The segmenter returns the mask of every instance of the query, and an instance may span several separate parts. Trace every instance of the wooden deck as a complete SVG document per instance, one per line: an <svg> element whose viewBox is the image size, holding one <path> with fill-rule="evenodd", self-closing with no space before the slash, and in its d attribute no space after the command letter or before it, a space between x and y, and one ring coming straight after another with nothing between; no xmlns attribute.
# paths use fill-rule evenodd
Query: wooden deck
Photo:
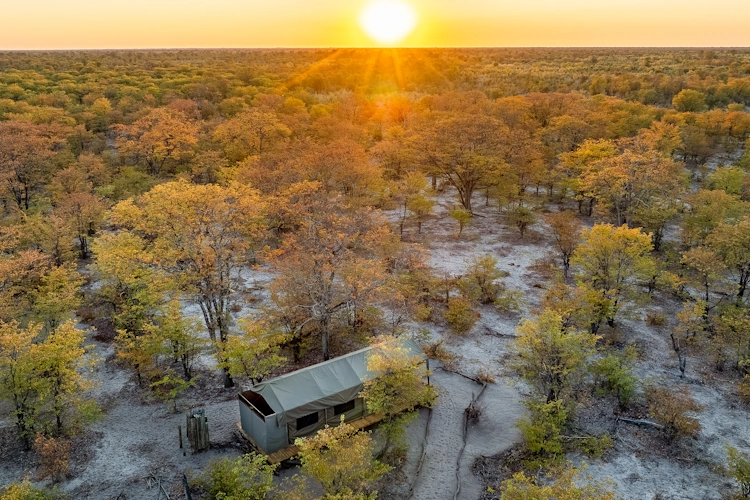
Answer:
<svg viewBox="0 0 750 500"><path fill-rule="evenodd" d="M268 463L275 464L293 457L297 455L299 451L298 445L291 445L268 455ZM368 415L360 419L347 423L357 430L366 428L382 420L384 416L382 413ZM237 426L241 434L251 445L255 449L260 453L265 454L264 450L254 442L254 440L242 429L240 421Z"/></svg>

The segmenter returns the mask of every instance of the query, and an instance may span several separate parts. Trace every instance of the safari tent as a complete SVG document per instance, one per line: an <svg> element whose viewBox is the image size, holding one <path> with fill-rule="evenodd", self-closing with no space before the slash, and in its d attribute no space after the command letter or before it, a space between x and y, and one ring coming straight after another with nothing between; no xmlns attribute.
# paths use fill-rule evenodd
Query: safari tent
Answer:
<svg viewBox="0 0 750 500"><path fill-rule="evenodd" d="M368 356L374 348L368 347L328 361L295 371L261 383L239 394L240 425L243 432L261 452L269 455L291 446L296 438L312 435L326 425L333 426L339 423L343 414L347 423L359 421L368 416L365 403L358 395L362 391L364 381L377 375L367 370ZM426 360L426 356L413 339L402 339L402 345L410 354Z"/></svg>

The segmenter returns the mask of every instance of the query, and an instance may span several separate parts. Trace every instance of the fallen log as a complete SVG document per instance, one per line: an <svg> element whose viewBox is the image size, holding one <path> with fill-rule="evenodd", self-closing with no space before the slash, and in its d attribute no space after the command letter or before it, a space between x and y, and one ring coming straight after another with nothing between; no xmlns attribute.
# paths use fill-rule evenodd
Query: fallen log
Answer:
<svg viewBox="0 0 750 500"><path fill-rule="evenodd" d="M642 427L651 427L661 430L665 429L663 425L649 420L643 419L635 419L624 417L617 417L616 423L620 421Z"/></svg>

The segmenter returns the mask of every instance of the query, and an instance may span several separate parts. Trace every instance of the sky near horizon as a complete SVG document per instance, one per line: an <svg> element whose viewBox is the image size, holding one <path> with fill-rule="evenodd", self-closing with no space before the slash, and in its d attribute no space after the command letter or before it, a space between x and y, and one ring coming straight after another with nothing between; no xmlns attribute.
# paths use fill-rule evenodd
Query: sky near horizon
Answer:
<svg viewBox="0 0 750 500"><path fill-rule="evenodd" d="M226 47L372 47L379 45L365 33L358 21L359 15L372 0L130 0L126 1L76 0L0 0L0 50L29 49L66 49ZM548 46L721 46L750 47L750 0L401 0L412 6L418 17L416 29L398 44L405 47Z"/></svg>

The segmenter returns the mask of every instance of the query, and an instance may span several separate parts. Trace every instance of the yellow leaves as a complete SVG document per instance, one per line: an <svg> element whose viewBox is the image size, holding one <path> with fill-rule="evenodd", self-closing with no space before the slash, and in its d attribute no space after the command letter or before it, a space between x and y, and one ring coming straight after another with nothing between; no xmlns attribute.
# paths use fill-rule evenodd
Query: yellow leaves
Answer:
<svg viewBox="0 0 750 500"><path fill-rule="evenodd" d="M297 439L295 443L299 448L303 472L320 482L326 494L331 495L346 493L362 493L367 486L382 476L390 467L375 460L373 456L374 445L368 432L358 431L344 421L342 414L341 424L335 427L326 427L310 438Z"/></svg>
<svg viewBox="0 0 750 500"><path fill-rule="evenodd" d="M588 333L571 331L563 326L563 318L559 313L546 309L536 320L526 320L517 329L518 336L514 347L517 357L516 368L532 383L538 386L540 392L551 400L556 399L579 383L587 360L594 352L599 337Z"/></svg>
<svg viewBox="0 0 750 500"><path fill-rule="evenodd" d="M617 495L611 491L608 483L595 482L589 477L581 475L581 470L573 468L569 463L564 469L554 470L548 481L542 482L533 477L528 477L522 472L517 473L510 479L506 480L502 483L500 491L502 500L547 500L551 499L560 500L618 500Z"/></svg>

